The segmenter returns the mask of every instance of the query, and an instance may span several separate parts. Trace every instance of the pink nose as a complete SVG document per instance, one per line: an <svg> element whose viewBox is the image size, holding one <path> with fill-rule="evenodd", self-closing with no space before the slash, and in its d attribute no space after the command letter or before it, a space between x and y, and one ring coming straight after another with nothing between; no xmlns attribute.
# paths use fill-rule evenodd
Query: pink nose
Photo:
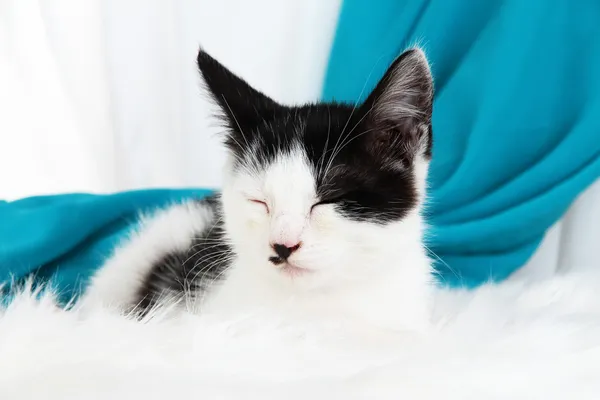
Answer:
<svg viewBox="0 0 600 400"><path fill-rule="evenodd" d="M297 237L280 237L278 241L277 239L273 244L277 244L282 245L288 248L291 248L300 247L300 239L299 241Z"/></svg>

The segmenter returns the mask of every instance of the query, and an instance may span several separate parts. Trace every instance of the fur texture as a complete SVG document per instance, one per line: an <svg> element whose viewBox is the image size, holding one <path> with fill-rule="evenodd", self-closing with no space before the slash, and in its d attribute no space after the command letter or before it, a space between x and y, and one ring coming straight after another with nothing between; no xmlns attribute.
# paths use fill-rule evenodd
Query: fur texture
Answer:
<svg viewBox="0 0 600 400"><path fill-rule="evenodd" d="M440 291L434 300L435 322L429 333L385 332L349 322L316 320L287 322L286 316L270 311L230 317L181 313L150 315L142 322L98 305L82 310L65 311L55 306L50 295L37 300L28 292L22 293L0 317L0 394L3 399L118 399L211 398L228 399L250 398L263 399L358 398L399 399L595 399L600 391L600 276L590 274L562 276L533 284L506 282L498 286L485 286L474 292Z"/></svg>
<svg viewBox="0 0 600 400"><path fill-rule="evenodd" d="M423 243L424 224L421 214L431 142L431 77L423 52L413 49L396 60L363 105L315 105L287 108L262 95L201 51L198 61L207 86L221 108L228 131L224 139L231 154L221 198L177 205L144 220L141 226L96 275L85 298L67 312L55 305L51 295L23 291L0 316L0 397L10 399L176 398L263 399L361 398L394 399L596 399L600 390L600 281L599 276L564 276L533 284L509 282L468 292L434 289L430 283L431 271ZM141 303L144 314L141 320L135 311Z"/></svg>
<svg viewBox="0 0 600 400"><path fill-rule="evenodd" d="M421 215L432 140L431 123L433 84L425 54L419 49L411 49L394 61L379 83L362 104L319 103L295 107L283 106L254 89L203 51L198 54L198 65L209 93L217 105L226 129L223 137L229 156L222 192L218 197L165 210L152 221L143 225L138 234L120 249L93 280L86 301L98 301L145 312L165 299L178 299L188 307L205 312L236 313L274 307L296 318L342 317L385 328L420 330L429 323L432 271L423 243L424 223Z"/></svg>

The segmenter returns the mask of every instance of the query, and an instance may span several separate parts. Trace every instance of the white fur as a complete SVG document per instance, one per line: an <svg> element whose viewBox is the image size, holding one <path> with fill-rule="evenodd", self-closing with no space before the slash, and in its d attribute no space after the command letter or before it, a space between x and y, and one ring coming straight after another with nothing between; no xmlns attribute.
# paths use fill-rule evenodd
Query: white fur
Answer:
<svg viewBox="0 0 600 400"><path fill-rule="evenodd" d="M280 155L273 163L260 170L250 168L228 169L222 195L226 233L238 256L224 275L224 280L194 307L205 311L234 314L270 308L309 320L316 316L343 317L376 326L399 329L423 329L429 322L431 266L422 244L424 224L418 206L400 221L384 225L352 221L341 216L331 204L312 207L317 201L314 174L300 146L289 153ZM203 227L210 227L214 222L209 210L194 204L178 206L160 213L154 220L146 221L131 241L118 250L93 279L85 299L86 303L97 302L119 306L132 306L138 288L153 262L171 249L185 249L190 245L193 235ZM303 243L289 259L289 263L310 270L300 275L287 273L268 260L274 253L271 243ZM421 201L423 196L427 162L419 157L416 168ZM266 202L266 207L252 200Z"/></svg>
<svg viewBox="0 0 600 400"><path fill-rule="evenodd" d="M267 308L276 308L301 318L312 318L316 315L337 317L342 316L369 324L400 329L420 329L428 323L431 267L422 245L423 221L418 207L399 222L383 225L352 221L341 216L332 205L312 206L318 202L316 193L315 174L302 148L299 146L286 154L282 154L261 172L250 168L229 171L222 193L226 231L239 256L230 271L226 280L207 307L211 310L236 312ZM295 266L309 269L308 273L297 276L287 274L267 260L274 254L270 245L275 242L301 243L300 248L287 260ZM421 156L416 163L420 191L424 191L427 163ZM248 200L257 199L267 203L267 208Z"/></svg>
<svg viewBox="0 0 600 400"><path fill-rule="evenodd" d="M312 318L316 314L355 318L366 323L387 327L419 329L427 323L431 269L422 245L423 221L417 209L401 221L384 226L365 222L351 221L337 213L332 205L321 205L311 208L317 202L314 173L302 149L298 148L288 154L282 155L262 171L244 170L231 172L223 189L226 230L239 255L224 283L207 306L211 310L236 312L265 308L277 308L300 317ZM300 276L289 275L267 260L274 254L270 245L275 242L301 243L301 247L288 259L292 264L311 271ZM258 199L267 203L267 209L249 200Z"/></svg>
<svg viewBox="0 0 600 400"><path fill-rule="evenodd" d="M354 399L597 399L600 387L600 276L588 274L583 276L571 275L533 284L507 282L499 286L486 286L474 293L441 291L436 296L434 325L426 332L387 332L337 320L289 321L288 317L274 312L247 314L243 319L181 313L140 323L123 317L111 309L95 306L82 315L78 310L63 311L54 306L49 295L36 302L29 293L21 294L8 310L0 314L0 399L185 399L190 398L213 399Z"/></svg>
<svg viewBox="0 0 600 400"><path fill-rule="evenodd" d="M195 232L213 224L214 215L211 210L198 203L189 203L175 205L151 215L141 217L139 228L124 242L98 271L92 279L83 300L87 303L101 303L119 308L130 305L135 301L137 290L154 264L164 253L174 250L184 250L190 247Z"/></svg>
<svg viewBox="0 0 600 400"><path fill-rule="evenodd" d="M315 171L302 145L298 143L272 160L262 160L261 141L245 134L236 119L246 150L237 167L231 159L226 166L222 196L225 233L236 255L222 279L196 306L205 312L240 313L263 309L276 309L298 317L312 319L315 315L346 318L379 327L416 330L425 329L429 323L432 268L423 245L424 223L421 214L424 198L428 162L423 156L422 149L414 149L414 170L405 172L415 174L419 203L401 220L385 224L351 220L341 215L332 204L317 204L316 177L320 171ZM140 283L153 263L171 249L185 249L191 242L194 234L214 223L209 211L198 206L184 205L159 215L156 220L143 226L138 235L114 255L93 279L85 302L131 306ZM376 101L374 113L406 116L403 101L418 95L431 95L414 92L422 89L422 80L432 81L424 51L416 48L392 70L386 87ZM269 259L276 255L272 246L276 244L299 248L287 260L288 265L276 265ZM321 160L318 168L327 171L340 148L345 144L337 142L328 159ZM298 122L299 137L306 126Z"/></svg>
<svg viewBox="0 0 600 400"><path fill-rule="evenodd" d="M600 391L600 276L562 277L530 286L513 282L484 287L474 292L434 290L430 280L432 270L423 245L424 223L420 213L425 194L426 160L418 153L415 168L420 204L399 222L382 225L345 219L330 205L316 205L315 177L300 145L259 170L254 163L243 163L239 169L228 167L222 195L227 238L238 254L224 278L203 300L199 314L168 308L140 323L118 314L113 306L131 305L136 289L154 260L171 249L187 249L194 233L213 224L215 215L200 205L184 205L168 210L149 222L107 264L94 279L87 297L70 312L58 310L46 296L38 304L26 292L0 317L0 359L10 364L0 364L0 392L22 399L51 394L54 398L79 397L144 398L186 397L215 398L315 398L504 399L595 398ZM302 244L287 261L306 273L290 273L269 261L273 243ZM413 71L403 71L391 88L406 92L409 81L401 80ZM420 67L427 68L423 53L416 52Z"/></svg>

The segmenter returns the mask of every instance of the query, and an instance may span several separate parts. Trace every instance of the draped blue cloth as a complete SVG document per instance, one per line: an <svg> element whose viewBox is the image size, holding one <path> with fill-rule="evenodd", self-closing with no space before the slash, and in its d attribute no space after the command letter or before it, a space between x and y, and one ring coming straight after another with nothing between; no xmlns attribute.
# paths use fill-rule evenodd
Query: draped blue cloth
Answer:
<svg viewBox="0 0 600 400"><path fill-rule="evenodd" d="M429 221L431 225L430 248L441 259L436 263L443 282L471 286L492 279L502 279L526 262L538 246L546 230L559 219L578 194L600 176L600 2L593 0L570 1L524 0L346 0L343 4L323 90L323 98L352 102L365 97L394 58L409 45L418 44L424 47L432 66L436 91L433 120L434 146L430 177Z"/></svg>
<svg viewBox="0 0 600 400"><path fill-rule="evenodd" d="M574 198L600 174L600 2L592 0L566 1L528 0L405 0L349 0L343 3L322 97L353 102L366 96L389 64L408 44L423 44L431 61L436 84L434 111L434 157L431 169L431 200L427 206L431 228L430 247L441 260L437 265L443 283L475 285L489 279L502 279L524 263L536 249L545 231L562 215ZM159 208L186 198L205 196L209 190L152 190L103 195L78 194L30 198L12 202L0 202L0 282L18 281L31 274L54 281L66 298L78 292L86 280L134 225L139 213Z"/></svg>
<svg viewBox="0 0 600 400"><path fill-rule="evenodd" d="M58 288L63 298L67 300L79 293L92 273L110 256L117 245L134 228L140 214L144 212L150 212L188 198L202 198L211 191L199 189L198 190L146 190L126 192L108 195L74 194L52 196L34 197L11 202L0 202L0 283L18 283L24 278L34 274L38 281L51 280L54 286Z"/></svg>

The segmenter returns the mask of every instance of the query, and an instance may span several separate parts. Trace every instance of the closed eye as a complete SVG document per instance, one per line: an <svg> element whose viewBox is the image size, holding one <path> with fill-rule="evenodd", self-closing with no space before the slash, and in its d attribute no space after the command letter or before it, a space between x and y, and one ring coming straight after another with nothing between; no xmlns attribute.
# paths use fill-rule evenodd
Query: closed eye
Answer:
<svg viewBox="0 0 600 400"><path fill-rule="evenodd" d="M339 195L339 196L329 198L325 198L316 203L311 206L311 211L316 207L322 205L333 204L338 203L343 200L344 196L343 195Z"/></svg>
<svg viewBox="0 0 600 400"><path fill-rule="evenodd" d="M248 199L250 202L261 205L264 207L266 212L269 213L269 208L266 202L261 200L253 199Z"/></svg>

